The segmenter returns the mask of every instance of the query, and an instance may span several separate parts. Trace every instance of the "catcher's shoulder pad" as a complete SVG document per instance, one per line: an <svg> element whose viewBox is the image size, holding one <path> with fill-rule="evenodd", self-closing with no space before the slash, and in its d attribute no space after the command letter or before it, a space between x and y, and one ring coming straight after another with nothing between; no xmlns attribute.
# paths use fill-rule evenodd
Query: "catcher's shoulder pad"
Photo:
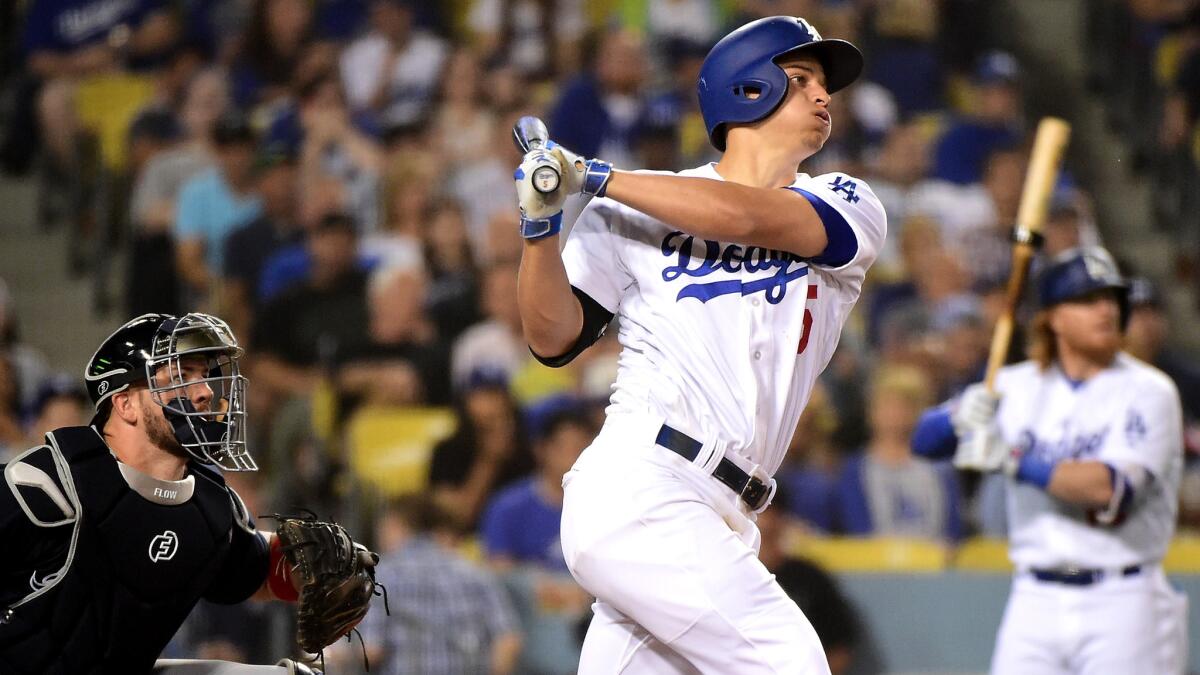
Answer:
<svg viewBox="0 0 1200 675"><path fill-rule="evenodd" d="M238 526L250 534L256 534L255 525L247 507L238 493L231 486L225 485L232 503L235 521Z"/></svg>
<svg viewBox="0 0 1200 675"><path fill-rule="evenodd" d="M20 507L32 523L40 527L51 528L72 524L77 520L80 509L80 504L68 463L62 453L57 448L50 445L43 445L31 449L18 456L5 466L4 473L5 480Z"/></svg>
<svg viewBox="0 0 1200 675"><path fill-rule="evenodd" d="M235 523L240 528L251 534L256 534L254 522L244 502L234 489L224 479L223 475L214 467L196 462L191 462L189 466L196 478L208 480L218 486L228 494Z"/></svg>

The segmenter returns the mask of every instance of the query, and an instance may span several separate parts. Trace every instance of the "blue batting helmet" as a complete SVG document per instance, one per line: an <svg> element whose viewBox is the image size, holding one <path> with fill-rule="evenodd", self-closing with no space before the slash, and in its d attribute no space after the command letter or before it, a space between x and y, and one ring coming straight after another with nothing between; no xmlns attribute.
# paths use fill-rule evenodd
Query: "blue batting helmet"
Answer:
<svg viewBox="0 0 1200 675"><path fill-rule="evenodd" d="M833 93L851 84L861 74L864 64L862 54L854 45L844 40L824 39L806 20L797 17L775 16L752 21L733 31L716 43L706 57L701 69L698 83L699 103L711 142L718 150L725 151L725 124L754 122L769 116L785 98L788 84L786 74L777 63L781 57L797 52L809 53L821 63L825 73L827 92ZM751 98L749 92L757 92L757 97Z"/></svg>
<svg viewBox="0 0 1200 675"><path fill-rule="evenodd" d="M1110 289L1115 291L1120 308L1122 328L1129 316L1129 284L1106 249L1098 247L1081 247L1064 252L1055 258L1040 275L1038 283L1039 304L1044 308L1082 297L1099 290Z"/></svg>

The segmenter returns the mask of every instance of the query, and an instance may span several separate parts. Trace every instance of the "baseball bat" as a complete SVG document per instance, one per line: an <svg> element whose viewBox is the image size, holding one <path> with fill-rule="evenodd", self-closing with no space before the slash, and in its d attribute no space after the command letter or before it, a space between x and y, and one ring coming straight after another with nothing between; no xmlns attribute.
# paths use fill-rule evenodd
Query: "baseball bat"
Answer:
<svg viewBox="0 0 1200 675"><path fill-rule="evenodd" d="M531 150L544 146L549 136L547 127L543 121L533 116L521 116L514 125L512 129L514 143L519 151L523 154L527 153Z"/></svg>
<svg viewBox="0 0 1200 675"><path fill-rule="evenodd" d="M545 147L549 136L547 127L541 119L533 116L522 116L514 125L512 129L514 143L521 153L525 154L535 149ZM533 170L533 188L544 194L550 193L558 188L561 178L561 173L557 163L545 163Z"/></svg>
<svg viewBox="0 0 1200 675"><path fill-rule="evenodd" d="M1039 123L1021 197L1015 226L1011 270L1006 289L1005 303L994 329L985 376L987 390L994 393L996 373L1003 364L1011 342L1017 308L1025 286L1029 266L1042 240L1041 232L1046 218L1049 202L1059 171L1063 154L1071 132L1071 126L1061 118L1045 117Z"/></svg>

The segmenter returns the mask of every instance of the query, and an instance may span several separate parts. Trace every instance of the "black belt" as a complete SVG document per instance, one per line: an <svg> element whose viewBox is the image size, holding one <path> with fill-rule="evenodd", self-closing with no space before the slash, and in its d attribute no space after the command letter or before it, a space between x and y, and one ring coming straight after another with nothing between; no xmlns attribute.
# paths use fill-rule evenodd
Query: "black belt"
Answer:
<svg viewBox="0 0 1200 675"><path fill-rule="evenodd" d="M1055 570L1031 569L1030 572L1038 581L1057 583L1076 586L1088 586L1098 582L1105 578L1108 574L1105 570L1095 569L1069 569ZM1119 570L1119 576L1124 577L1134 576L1140 573L1142 569L1140 565L1132 565Z"/></svg>
<svg viewBox="0 0 1200 675"><path fill-rule="evenodd" d="M763 507L770 495L770 485L748 474L727 458L722 458L711 475L731 489L752 509L757 511ZM663 423L655 440L657 444L674 452L690 461L694 461L702 448L702 443Z"/></svg>

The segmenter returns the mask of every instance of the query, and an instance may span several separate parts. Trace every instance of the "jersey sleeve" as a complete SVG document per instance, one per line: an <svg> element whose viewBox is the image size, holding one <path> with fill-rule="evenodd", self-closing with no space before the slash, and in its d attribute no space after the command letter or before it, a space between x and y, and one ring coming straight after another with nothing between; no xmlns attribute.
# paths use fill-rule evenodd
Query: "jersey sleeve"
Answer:
<svg viewBox="0 0 1200 675"><path fill-rule="evenodd" d="M1108 463L1118 470L1127 471L1131 466L1145 470L1157 479L1163 479L1171 475L1171 467L1182 457L1183 429L1181 402L1176 387L1164 377L1152 380L1130 399L1121 418L1115 421L1109 440L1104 446L1098 459Z"/></svg>
<svg viewBox="0 0 1200 675"><path fill-rule="evenodd" d="M833 272L839 278L860 286L867 270L878 256L886 235L886 215L882 205L866 182L842 173L831 173L818 176L788 188L806 198L819 215L825 227L828 240L827 248L819 255L810 259L810 263Z"/></svg>
<svg viewBox="0 0 1200 675"><path fill-rule="evenodd" d="M593 199L584 209L574 224L561 255L571 285L588 295L609 312L616 314L625 290L634 283L634 279L625 265L621 251L621 243L625 239L618 233L623 221L618 207L608 199Z"/></svg>

